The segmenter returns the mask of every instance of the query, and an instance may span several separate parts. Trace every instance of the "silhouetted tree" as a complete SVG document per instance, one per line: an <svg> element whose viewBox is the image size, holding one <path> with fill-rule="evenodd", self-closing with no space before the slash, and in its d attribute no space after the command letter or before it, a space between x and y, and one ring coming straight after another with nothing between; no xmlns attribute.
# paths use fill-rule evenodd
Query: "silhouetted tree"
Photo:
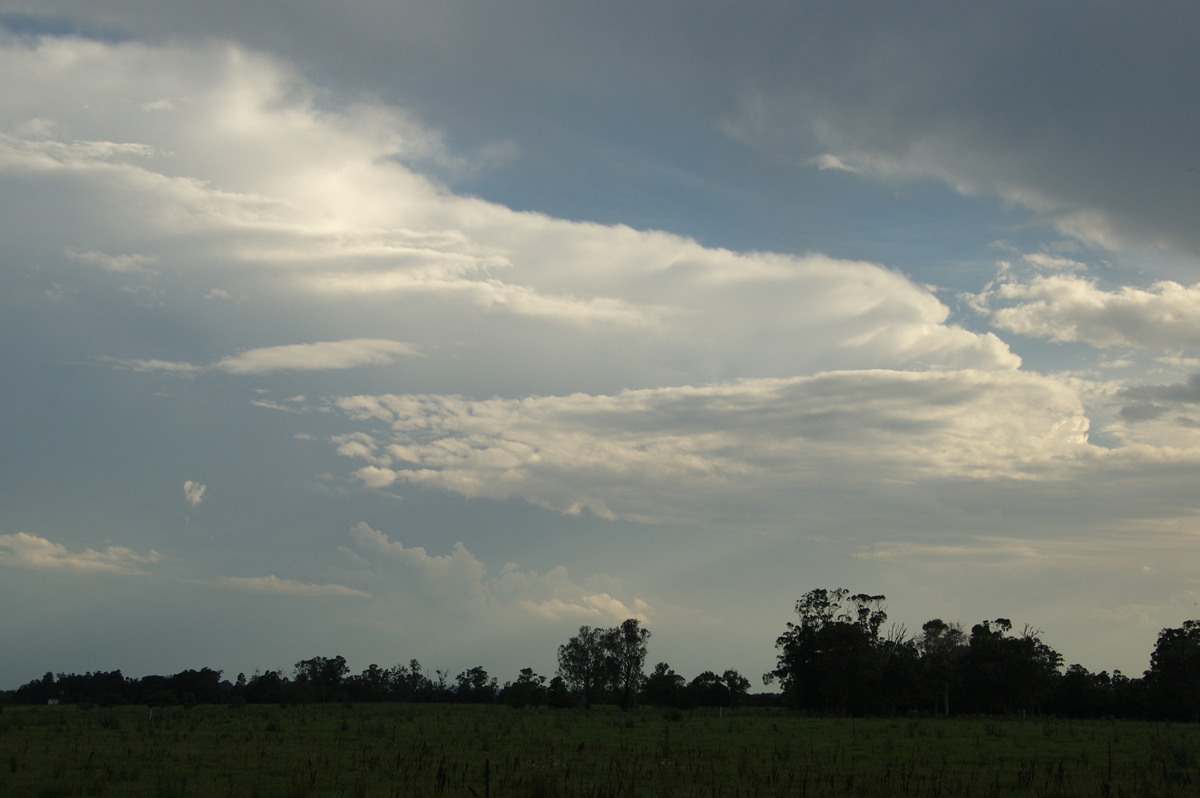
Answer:
<svg viewBox="0 0 1200 798"><path fill-rule="evenodd" d="M687 693L690 704L694 706L721 707L729 706L731 703L729 691L720 676L712 671L704 671L693 679L687 686Z"/></svg>
<svg viewBox="0 0 1200 798"><path fill-rule="evenodd" d="M642 696L644 702L651 705L675 708L685 708L689 702L686 679L672 670L666 662L656 664L651 674L646 678L643 689Z"/></svg>
<svg viewBox="0 0 1200 798"><path fill-rule="evenodd" d="M222 702L225 696L220 684L221 671L205 667L198 670L184 670L168 678L168 689L186 706L197 704L210 704Z"/></svg>
<svg viewBox="0 0 1200 798"><path fill-rule="evenodd" d="M570 689L578 693L587 708L606 695L613 697L625 708L633 707L639 689L644 679L643 666L647 651L646 641L650 636L650 631L642 627L637 619L628 619L619 626L609 629L580 626L579 633L558 649L559 674Z"/></svg>
<svg viewBox="0 0 1200 798"><path fill-rule="evenodd" d="M432 682L423 672L421 664L416 658L410 660L408 666L400 665L392 670L392 676L394 695L398 700L416 702L434 700L434 686Z"/></svg>
<svg viewBox="0 0 1200 798"><path fill-rule="evenodd" d="M485 669L481 666L476 666L457 675L454 693L456 700L463 703L495 703L498 691L498 685L496 679L490 677Z"/></svg>
<svg viewBox="0 0 1200 798"><path fill-rule="evenodd" d="M1200 720L1200 620L1186 620L1179 628L1167 628L1160 631L1150 661L1150 668L1146 673L1146 680L1155 709L1163 717L1185 720Z"/></svg>
<svg viewBox="0 0 1200 798"><path fill-rule="evenodd" d="M920 668L923 685L927 696L932 702L935 712L950 715L951 697L960 680L959 664L967 649L967 637L958 623L947 623L939 619L932 619L922 625L922 635L915 641L920 658Z"/></svg>
<svg viewBox="0 0 1200 798"><path fill-rule="evenodd" d="M564 680L568 687L581 695L585 706L589 708L602 692L613 681L614 664L609 652L606 637L609 630L594 628L585 625L580 627L578 634L570 639L558 649L559 674Z"/></svg>
<svg viewBox="0 0 1200 798"><path fill-rule="evenodd" d="M14 700L19 703L30 704L43 704L61 700L61 693L52 672L46 672L44 676L20 686L14 692Z"/></svg>
<svg viewBox="0 0 1200 798"><path fill-rule="evenodd" d="M246 687L245 698L248 703L282 703L290 699L291 683L279 670L268 670L262 673L255 673L248 681Z"/></svg>
<svg viewBox="0 0 1200 798"><path fill-rule="evenodd" d="M1118 714L1112 679L1106 671L1094 674L1079 664L1071 664L1057 681L1047 707L1056 714L1076 718L1096 718Z"/></svg>
<svg viewBox="0 0 1200 798"><path fill-rule="evenodd" d="M342 688L347 700L361 702L378 702L392 700L396 698L395 694L394 673L392 669L385 669L373 663L360 674L347 677L343 682Z"/></svg>
<svg viewBox="0 0 1200 798"><path fill-rule="evenodd" d="M744 703L745 699L748 694L751 683L749 679L743 676L736 669L727 669L723 673L721 678L729 693L730 701L730 706L739 706Z"/></svg>
<svg viewBox="0 0 1200 798"><path fill-rule="evenodd" d="M849 595L848 589L812 589L797 601L795 607L799 623L788 623L786 632L777 639L777 668L763 677L766 682L779 681L788 700L797 707L843 713L875 710L885 660L880 645L879 631L887 616L883 608L884 596L863 594Z"/></svg>
<svg viewBox="0 0 1200 798"><path fill-rule="evenodd" d="M643 671L647 648L646 642L651 635L650 631L641 626L637 619L627 619L619 626L610 630L605 636L605 643L608 650L608 655L613 661L613 670L617 686L621 693L620 703L623 708L629 709L635 705L637 695L645 678Z"/></svg>
<svg viewBox="0 0 1200 798"><path fill-rule="evenodd" d="M547 695L549 706L556 708L568 708L578 705L563 677L557 675L550 680L547 690Z"/></svg>
<svg viewBox="0 0 1200 798"><path fill-rule="evenodd" d="M1058 677L1062 659L1058 653L1039 639L1037 630L1028 627L1019 635L1010 635L1012 625L1008 619L1001 618L993 621L985 621L972 627L968 648L961 660L963 685L966 698L976 711L988 713L1034 712L1050 697Z"/></svg>
<svg viewBox="0 0 1200 798"><path fill-rule="evenodd" d="M337 656L329 658L319 656L296 662L294 676L294 692L300 702L314 701L318 702L342 700L342 682L348 671L345 657Z"/></svg>
<svg viewBox="0 0 1200 798"><path fill-rule="evenodd" d="M500 694L500 701L514 707L535 706L540 706L548 703L548 691L545 685L546 677L536 674L532 668L525 667L521 669L516 681L506 683Z"/></svg>

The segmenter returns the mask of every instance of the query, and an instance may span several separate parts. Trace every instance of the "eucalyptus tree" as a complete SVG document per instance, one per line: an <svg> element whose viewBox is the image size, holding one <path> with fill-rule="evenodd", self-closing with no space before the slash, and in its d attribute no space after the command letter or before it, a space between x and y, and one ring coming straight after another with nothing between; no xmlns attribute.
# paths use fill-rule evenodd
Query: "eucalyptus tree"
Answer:
<svg viewBox="0 0 1200 798"><path fill-rule="evenodd" d="M799 708L838 712L875 711L878 701L878 689L887 657L880 630L887 617L884 607L885 596L861 593L852 595L845 588L829 589L820 588L806 592L795 604L798 622L789 622L785 631L777 640L777 667L763 677L767 683L779 681L788 700Z"/></svg>
<svg viewBox="0 0 1200 798"><path fill-rule="evenodd" d="M949 716L951 696L960 683L959 664L967 649L967 638L960 624L946 622L940 619L932 619L922 625L922 633L916 642L919 655L922 680L927 696L932 699L935 711Z"/></svg>
<svg viewBox="0 0 1200 798"><path fill-rule="evenodd" d="M585 707L589 707L599 699L607 695L614 695L623 707L628 708L635 704L637 693L645 679L643 671L647 649L646 642L650 636L649 630L644 628L637 619L628 619L619 626L607 629L581 626L579 632L558 648L558 673L569 687L582 697Z"/></svg>
<svg viewBox="0 0 1200 798"><path fill-rule="evenodd" d="M1167 717L1188 720L1200 720L1200 620L1186 620L1181 627L1162 629L1151 656L1151 667L1146 673L1146 679L1152 699L1158 712Z"/></svg>

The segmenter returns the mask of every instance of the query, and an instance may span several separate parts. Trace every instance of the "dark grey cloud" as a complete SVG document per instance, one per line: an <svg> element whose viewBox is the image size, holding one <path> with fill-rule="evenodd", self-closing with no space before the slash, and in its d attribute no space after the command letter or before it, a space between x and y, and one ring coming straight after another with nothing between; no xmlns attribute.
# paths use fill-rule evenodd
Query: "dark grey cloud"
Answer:
<svg viewBox="0 0 1200 798"><path fill-rule="evenodd" d="M674 212L664 195L690 187L692 202L711 202L714 216L742 204L768 215L764 195L777 205L813 189L814 175L802 163L824 152L885 161L913 174L936 176L968 191L1001 196L1033 212L1038 220L1115 246L1154 244L1200 253L1200 238L1192 214L1200 188L1200 105L1193 89L1200 78L1200 60L1192 57L1200 7L1177 3L911 3L893 7L864 2L647 3L444 0L332 5L308 0L248 4L218 1L182 7L128 0L97 4L72 0L18 0L9 15L30 30L68 17L81 29L119 30L142 38L227 37L282 54L335 88L365 91L418 110L462 147L483 147L501 138L538 157L520 159L520 170L478 180L470 187L551 212L627 214L634 224L668 220ZM742 146L723 138L722 126L743 131Z"/></svg>
<svg viewBox="0 0 1200 798"><path fill-rule="evenodd" d="M1173 409L1178 410L1200 404L1200 374L1194 374L1186 382L1166 385L1143 385L1126 388L1117 394L1118 400L1126 403L1121 407L1120 415L1123 420L1133 423L1154 420L1162 417ZM1184 418L1179 421L1187 426L1193 425Z"/></svg>

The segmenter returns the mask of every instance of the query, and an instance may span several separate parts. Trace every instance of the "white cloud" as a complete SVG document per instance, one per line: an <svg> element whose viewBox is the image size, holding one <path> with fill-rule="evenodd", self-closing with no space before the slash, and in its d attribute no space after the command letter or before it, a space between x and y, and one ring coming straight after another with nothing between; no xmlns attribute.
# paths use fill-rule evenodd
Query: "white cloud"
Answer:
<svg viewBox="0 0 1200 798"><path fill-rule="evenodd" d="M520 570L516 564L506 562L497 576L489 576L487 567L461 542L456 542L447 555L431 555L421 546L405 546L362 522L349 531L354 547L345 551L385 575L393 564L403 570L396 576L412 591L411 575L418 577L421 591L437 598L438 602L468 607L497 617L566 620L576 623L612 624L633 617L646 621L654 614L654 608L643 598L618 599L609 592L592 589L572 581L565 567L557 566L544 574Z"/></svg>
<svg viewBox="0 0 1200 798"><path fill-rule="evenodd" d="M855 173L859 171L858 167L852 165L847 163L841 158L835 155L829 153L825 153L810 160L807 162L821 170L831 170L844 171Z"/></svg>
<svg viewBox="0 0 1200 798"><path fill-rule="evenodd" d="M183 488L185 499L188 503L194 507L199 505L204 499L207 490L207 486L203 484L189 480L184 483Z"/></svg>
<svg viewBox="0 0 1200 798"><path fill-rule="evenodd" d="M154 550L141 554L125 547L110 546L98 551L91 549L75 552L41 537L20 532L15 534L0 535L0 565L46 570L58 570L80 572L101 572L136 575L144 574L143 565L153 564L161 559L161 555Z"/></svg>
<svg viewBox="0 0 1200 798"><path fill-rule="evenodd" d="M649 621L646 613L650 610L649 604L637 599L631 607L606 593L584 594L574 602L567 602L556 598L541 602L529 601L521 602L523 606L533 613L549 620L569 620L574 623L585 623L598 625L631 618L635 618L643 622Z"/></svg>
<svg viewBox="0 0 1200 798"><path fill-rule="evenodd" d="M355 471L354 475L363 482L364 485L370 488L381 488L386 487L394 483L397 479L397 473L391 469L387 468L370 465L361 468Z"/></svg>
<svg viewBox="0 0 1200 798"><path fill-rule="evenodd" d="M272 575L262 577L220 577L212 580L212 584L222 587L249 591L306 597L370 597L370 594L360 590L336 584L312 584L290 579L282 579Z"/></svg>
<svg viewBox="0 0 1200 798"><path fill-rule="evenodd" d="M519 498L566 513L645 521L677 521L741 515L747 494L757 497L754 517L789 517L795 485L852 485L884 481L908 483L931 479L1047 478L1077 459L1099 456L1087 440L1088 423L1077 390L1058 380L1015 372L911 372L831 372L812 377L748 380L706 386L624 391L611 396L585 394L476 401L457 396L393 395L343 397L335 407L359 422L383 422L372 432L395 462L390 468L364 467L355 473L367 484L390 485L398 481L439 488L470 497Z"/></svg>
<svg viewBox="0 0 1200 798"><path fill-rule="evenodd" d="M150 271L149 265L157 262L157 257L137 254L111 255L93 250L82 252L68 249L67 254L76 261L96 265L107 271L122 273L141 273Z"/></svg>
<svg viewBox="0 0 1200 798"><path fill-rule="evenodd" d="M116 368L139 372L155 372L171 374L183 377L193 376L204 371L203 367L185 362L154 359L128 359L106 358L107 361L112 363Z"/></svg>
<svg viewBox="0 0 1200 798"><path fill-rule="evenodd" d="M232 374L261 374L275 371L298 370L308 371L350 368L391 363L399 356L412 356L416 354L415 348L403 342L381 339L351 339L340 341L332 341L278 346L253 349L220 360L213 368Z"/></svg>
<svg viewBox="0 0 1200 798"><path fill-rule="evenodd" d="M1091 570L1111 566L1117 562L1127 562L1144 550L1145 542L1129 538L1106 540L1097 535L1085 540L1072 540L987 536L981 536L963 541L929 543L910 541L879 543L855 554L856 558L888 560L915 559L933 562L952 562L958 565L985 569L1023 567L1057 569L1067 567Z"/></svg>
<svg viewBox="0 0 1200 798"><path fill-rule="evenodd" d="M314 371L347 369L365 366L384 365L394 362L398 357L412 357L418 354L417 348L404 342L381 339L351 339L340 341L330 341L256 348L223 358L208 366L185 362L150 359L128 359L108 358L117 368L143 372L161 372L186 376L191 376L208 371L219 371L236 375L255 375L283 371Z"/></svg>
<svg viewBox="0 0 1200 798"><path fill-rule="evenodd" d="M521 109L590 104L599 85L628 110L630 91L668 91L687 111L674 138L666 115L596 158L596 149L571 152L614 179L572 206L573 217L605 205L608 218L677 219L710 240L807 242L817 220L836 220L811 245L880 254L921 276L918 280L864 260L719 250L683 236L523 213L458 193L421 172L468 175L473 167L407 113L369 97L422 96L424 74L458 86L442 69L391 70L335 32L301 54L305 75L358 60L374 75L417 74L402 92L386 76L370 87L346 66L327 85L365 89L352 100L310 84L286 62L216 38L185 44L178 14L148 3L134 19L73 0L29 0L30 12L104 15L130 32L152 15L170 21L154 45L0 35L0 234L21 273L8 303L45 302L17 317L33 361L68 368L86 356L120 355L119 367L182 376L244 374L281 392L255 395L255 406L296 412L247 420L246 381L215 378L162 387L110 374L101 390L62 396L64 412L109 431L95 441L148 441L146 428L210 435L250 472L268 459L278 484L318 486L338 501L297 520L298 534L255 530L302 557L325 516L371 500L325 472L334 467L367 488L405 494L402 531L351 541L363 582L333 576L319 581L372 587L372 601L355 603L349 628L376 609L392 631L425 625L425 637L403 637L416 653L437 633L467 649L498 639L509 649L516 617L539 629L664 615L662 599L641 599L608 581L484 564L472 537L458 547L417 526L429 507L449 500L420 486L472 497L511 498L619 523L567 518L496 502L491 543L526 563L542 542L525 521L561 526L561 562L583 562L639 521L688 523L653 532L687 542L661 562L684 573L706 557L716 564L669 601L759 602L735 587L751 568L765 593L790 592L797 561L835 579L818 539L840 543L839 558L905 589L946 589L938 578L912 578L923 555L963 581L975 607L998 595L1043 595L1011 585L975 590L982 561L1069 568L1087 564L1051 542L1110 526L1145 544L1137 518L1191 519L1198 458L1191 404L1162 394L1122 398L1132 410L1104 431L1124 447L1109 452L1088 444L1088 408L1106 387L1018 371L1020 361L999 337L963 329L923 281L966 261L983 213L992 231L1013 222L989 200L962 206L925 184L906 196L901 178L934 176L963 192L999 196L1042 215L1033 219L1105 245L1196 237L1193 176L1161 168L1193 147L1186 125L1145 124L1166 114L1111 113L1107 91L1094 119L1061 132L1054 117L996 95L997 87L1041 86L1024 99L1078 112L1112 53L1086 64L1044 46L1077 80L1038 84L1037 76L1071 77L1037 62L1028 81L1010 70L1030 62L1007 53L1058 26L1003 29L972 20L930 26L920 12L870 13L828 36L833 6L799 26L769 26L806 39L795 47L750 49L653 70L633 56L587 85L563 68L572 103L515 101L496 90L540 91L545 81L499 80L483 107L449 91L423 98L473 151L497 129L554 131L572 125L524 125ZM1095 321L1075 323L1098 298L1055 288L1042 295L987 296L995 308L1048 305L1019 323L1047 338L1067 328L1082 340L1184 340L1191 308L1122 310L1135 321L1117 323L1111 295ZM654 145L707 128L742 86L762 87L729 131L794 147L739 174L693 160L709 147L683 147L655 164ZM552 147L528 146L511 170L467 187L547 209L562 201ZM437 42L431 51L395 46L396 28L362 26L365 4L350 5L341 21L395 53L471 71L489 55ZM667 60L692 49L703 13L642 36ZM254 14L231 7L189 17L186 36L220 20L249 43ZM1023 259L1043 272L1084 272L1063 247ZM317 592L341 587L254 576L228 586ZM648 181L619 185L625 144L646 156ZM649 534L611 559L625 578L656 545ZM939 547L934 530L977 535L981 558ZM155 308L119 291L152 267ZM259 448L295 438L327 442L292 459ZM954 234L901 243L920 219L935 218ZM769 610L737 631L770 647ZM785 119L789 82L808 80L797 116ZM174 446L128 465L161 474ZM297 393L348 397L335 406L276 399ZM715 226L712 218L748 186L755 196ZM69 437L30 430L15 445L33 447ZM67 463L82 448L30 456L29 463ZM278 547L261 545L221 555L269 559ZM882 540L874 559L849 557L864 540ZM509 44L491 54L551 64ZM412 595L448 612L405 613ZM752 80L731 66L769 62ZM1173 134L1188 148L1145 146ZM1137 97L1185 96L1158 87ZM677 93L679 76L703 91ZM631 30L625 8L613 33Z"/></svg>
<svg viewBox="0 0 1200 798"><path fill-rule="evenodd" d="M1082 271L1088 270L1086 264L1069 258L1041 253L1030 253L1023 255L1023 260L1041 269L1059 272Z"/></svg>
<svg viewBox="0 0 1200 798"><path fill-rule="evenodd" d="M1100 289L1095 281L1069 274L1038 275L1026 282L1005 281L974 298L978 307L988 313L997 327L1016 333L1058 341L1080 341L1099 347L1124 346L1153 349L1193 346L1200 340L1200 284L1187 286L1171 281L1156 282L1146 289L1127 286L1111 291Z"/></svg>
<svg viewBox="0 0 1200 798"><path fill-rule="evenodd" d="M8 129L6 167L62 186L48 204L74 219L69 244L80 253L155 252L167 303L192 297L237 298L237 303L208 303L200 313L230 335L250 336L272 326L296 326L295 306L314 308L303 326L317 342L255 348L202 365L177 356L114 360L125 368L186 373L214 370L237 374L343 369L453 350L455 371L495 382L510 376L538 381L548 390L574 390L583 378L610 389L805 373L828 368L1016 368L1021 361L994 335L973 333L949 322L949 310L927 289L877 264L806 254L735 253L666 233L562 220L453 194L411 168L439 152L438 137L395 108L366 103L326 107L288 65L230 44L161 47L47 38L35 49L9 48L3 53L14 73L30 76L0 112L0 130ZM79 147L74 142L99 140L142 142L138 147ZM153 114L129 110L128 102L157 104ZM450 361L430 358L426 371L450 368ZM93 109L85 113L72 103L85 97ZM25 122L44 119L35 136ZM528 351L517 363L510 353Z"/></svg>

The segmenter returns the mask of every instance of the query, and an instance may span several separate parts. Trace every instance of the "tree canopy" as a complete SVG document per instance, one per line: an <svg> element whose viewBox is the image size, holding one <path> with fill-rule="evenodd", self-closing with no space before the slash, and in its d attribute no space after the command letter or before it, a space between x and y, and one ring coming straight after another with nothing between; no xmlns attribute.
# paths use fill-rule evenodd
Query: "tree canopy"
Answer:
<svg viewBox="0 0 1200 798"><path fill-rule="evenodd" d="M751 703L787 705L802 711L832 714L886 714L904 712L1006 714L1052 713L1072 717L1129 717L1200 721L1200 619L1161 630L1143 677L1129 677L1118 671L1093 673L1075 663L1064 669L1062 656L1042 639L1042 631L1026 625L1017 633L1010 619L1001 617L977 622L966 633L960 624L935 618L924 623L916 636L888 622L885 596L819 587L803 594L794 604L795 618L776 639L776 667L763 676L766 683L780 685L781 693L750 693L751 682L734 669L707 669L689 679L661 661L645 674L650 631L636 618L610 628L582 626L557 649L557 672L551 679L527 667L502 685L479 664L450 677L451 670L426 671L416 658L387 668L374 663L356 675L342 656L316 656L296 662L291 672L268 670L222 680L222 671L202 666L167 676L125 677L120 670L73 674L49 672L13 691L0 692L0 701L27 703L189 705L200 703L285 703L347 701L502 703L512 706L588 707L607 702L630 710L640 703L674 709L693 707L735 707Z"/></svg>

